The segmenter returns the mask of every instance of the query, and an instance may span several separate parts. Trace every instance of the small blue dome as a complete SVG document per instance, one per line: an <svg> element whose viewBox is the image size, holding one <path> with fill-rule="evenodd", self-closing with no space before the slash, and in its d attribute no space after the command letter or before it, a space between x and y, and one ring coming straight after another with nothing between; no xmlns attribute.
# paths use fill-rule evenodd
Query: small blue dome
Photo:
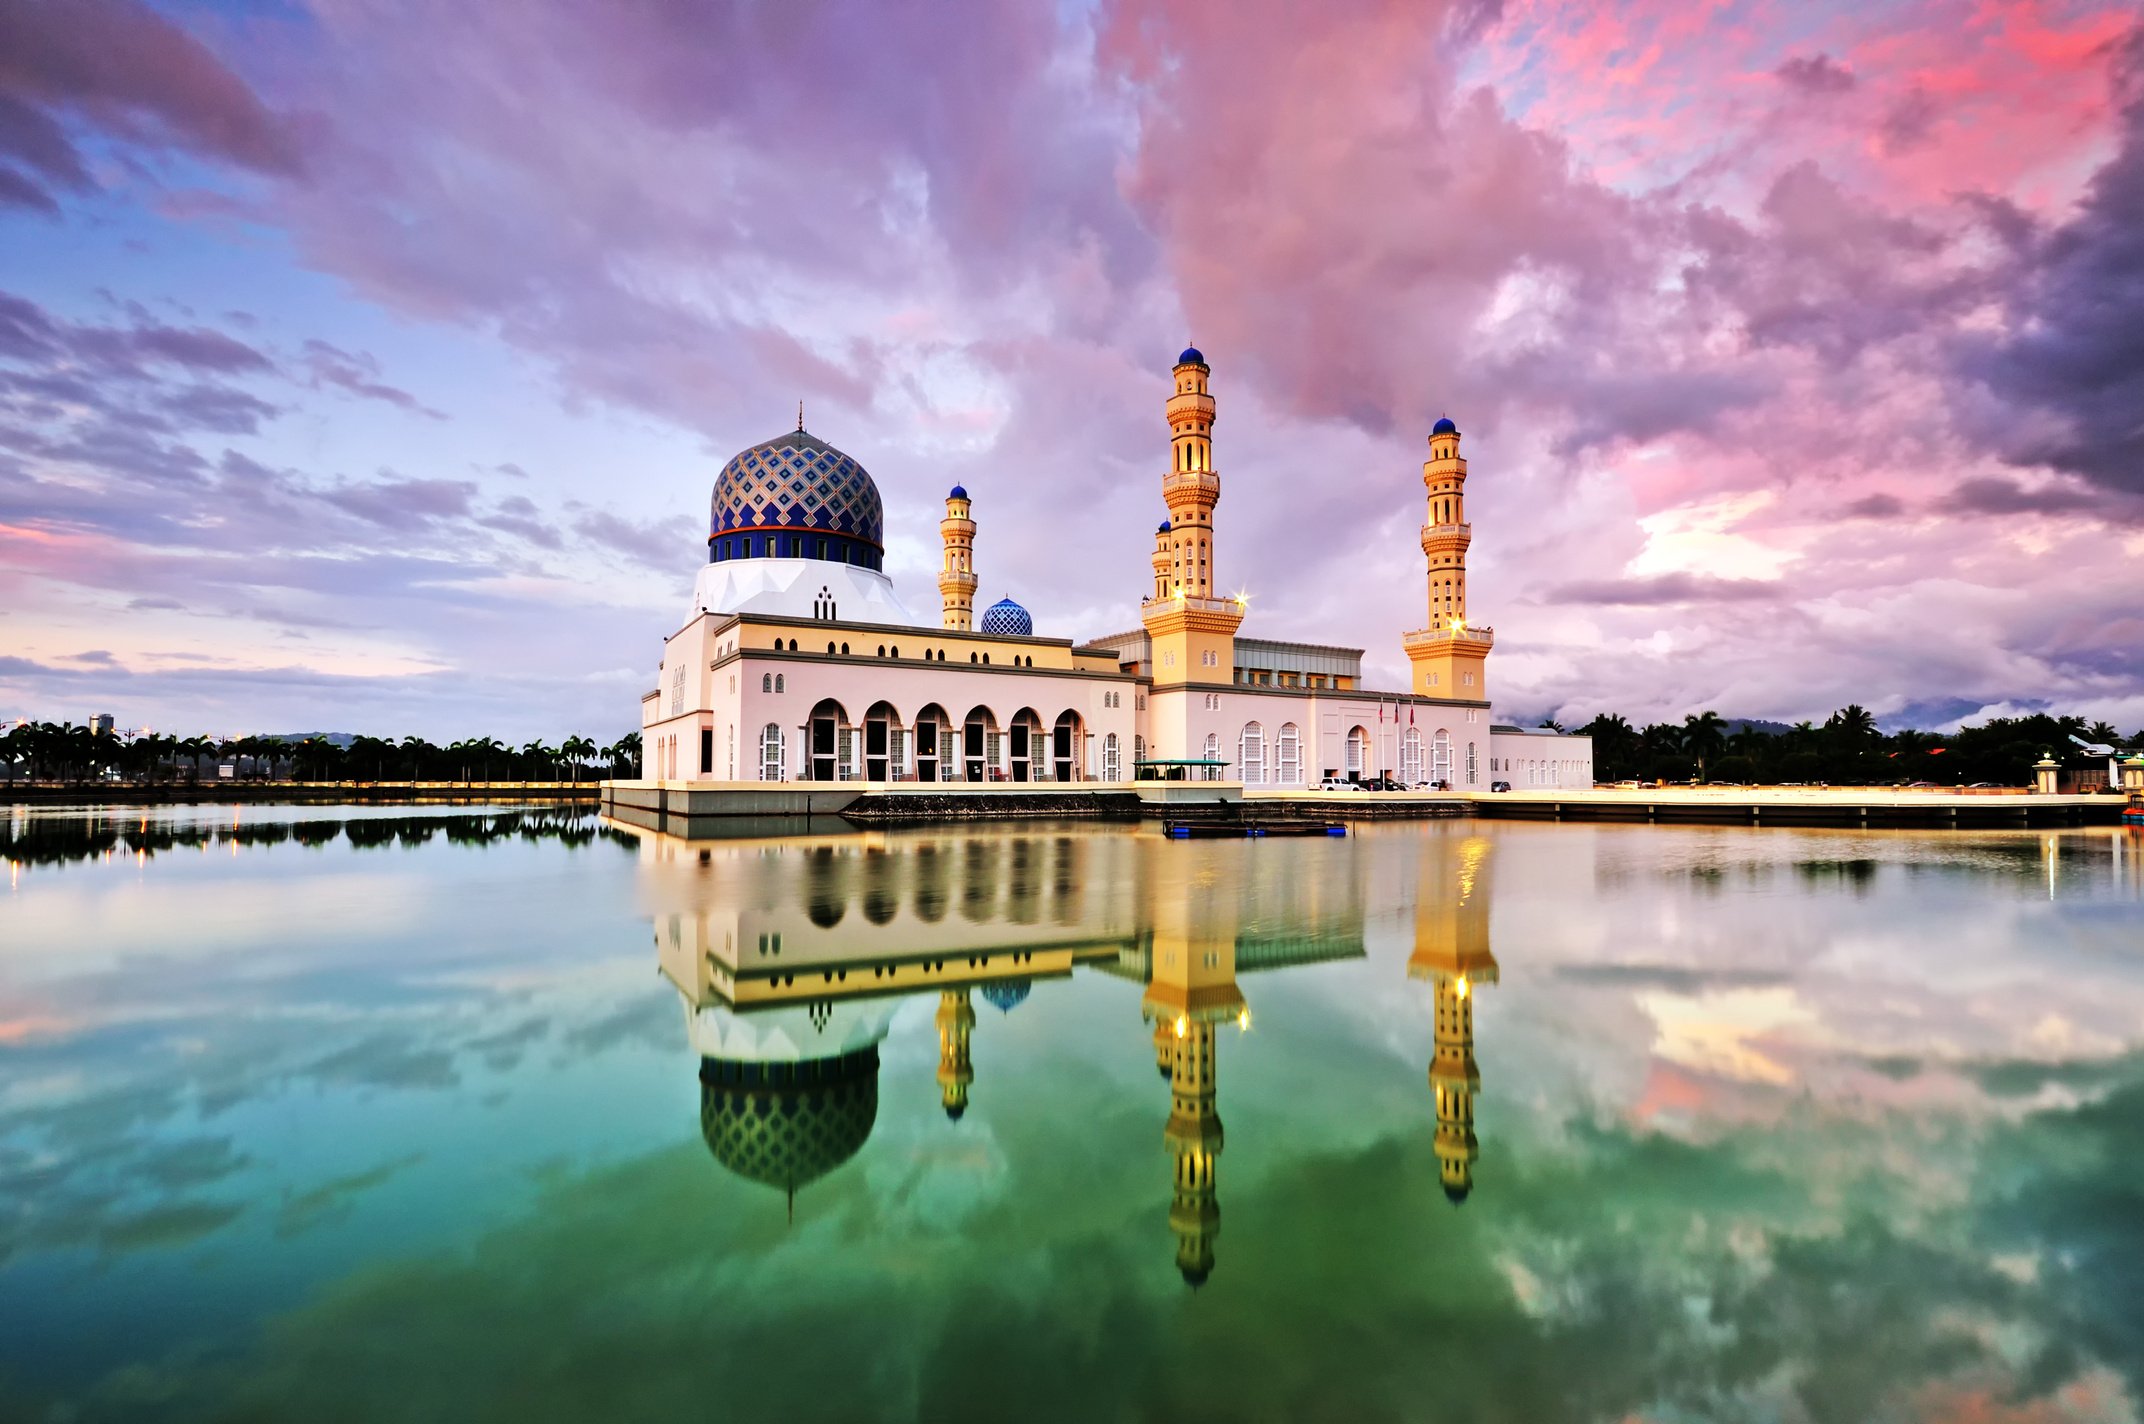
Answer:
<svg viewBox="0 0 2144 1424"><path fill-rule="evenodd" d="M986 634L1014 636L1032 636L1032 618L1025 608L1008 598L1001 600L984 611L981 621L981 631Z"/></svg>
<svg viewBox="0 0 2144 1424"><path fill-rule="evenodd" d="M1207 363L1201 351L1194 346L1187 346L1179 356L1177 364L1194 364L1205 366Z"/></svg>
<svg viewBox="0 0 2144 1424"><path fill-rule="evenodd" d="M1031 991L1031 981L1024 979L998 981L985 985L981 990L982 997L1002 1012L1009 1012L1027 999Z"/></svg>
<svg viewBox="0 0 2144 1424"><path fill-rule="evenodd" d="M1165 534L1171 532L1172 527L1170 519L1165 519L1160 522L1156 533Z"/></svg>
<svg viewBox="0 0 2144 1424"><path fill-rule="evenodd" d="M1432 427L1432 434L1459 434L1455 424L1449 417L1440 417Z"/></svg>
<svg viewBox="0 0 2144 1424"><path fill-rule="evenodd" d="M949 493L948 498L955 499L969 499L968 493L962 485L956 484Z"/></svg>

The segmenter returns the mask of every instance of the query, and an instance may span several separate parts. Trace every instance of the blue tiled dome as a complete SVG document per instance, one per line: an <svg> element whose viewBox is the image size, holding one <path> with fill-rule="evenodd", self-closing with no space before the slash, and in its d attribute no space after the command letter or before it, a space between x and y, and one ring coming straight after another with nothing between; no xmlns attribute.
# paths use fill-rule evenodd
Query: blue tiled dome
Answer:
<svg viewBox="0 0 2144 1424"><path fill-rule="evenodd" d="M1031 991L1031 981L1024 979L996 981L986 985L980 991L983 998L1003 1012L1009 1012L1027 999Z"/></svg>
<svg viewBox="0 0 2144 1424"><path fill-rule="evenodd" d="M1172 526L1170 520L1165 519L1160 522L1156 533L1167 533L1171 532Z"/></svg>
<svg viewBox="0 0 2144 1424"><path fill-rule="evenodd" d="M1032 636L1032 618L1026 609L1008 598L1001 600L984 611L981 621L981 631L987 634L1015 636Z"/></svg>
<svg viewBox="0 0 2144 1424"><path fill-rule="evenodd" d="M969 499L968 493L962 485L956 484L949 492L948 499Z"/></svg>
<svg viewBox="0 0 2144 1424"><path fill-rule="evenodd" d="M880 493L864 468L849 456L801 430L787 432L742 451L725 465L712 491L710 543L716 557L816 556L877 568L883 555L883 508Z"/></svg>
<svg viewBox="0 0 2144 1424"><path fill-rule="evenodd" d="M1194 346L1188 346L1181 353L1178 359L1178 365L1187 364L1195 364L1203 366L1207 364L1202 352Z"/></svg>
<svg viewBox="0 0 2144 1424"><path fill-rule="evenodd" d="M1449 417L1440 417L1432 427L1432 434L1459 433L1455 424Z"/></svg>

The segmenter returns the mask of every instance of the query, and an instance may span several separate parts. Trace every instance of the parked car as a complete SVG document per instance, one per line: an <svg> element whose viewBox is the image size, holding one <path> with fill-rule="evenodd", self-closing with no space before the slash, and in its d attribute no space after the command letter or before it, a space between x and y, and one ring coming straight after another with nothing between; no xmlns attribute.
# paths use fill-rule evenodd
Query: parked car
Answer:
<svg viewBox="0 0 2144 1424"><path fill-rule="evenodd" d="M1512 789L1509 780L1495 780L1490 783L1489 790L1493 792L1508 792Z"/></svg>
<svg viewBox="0 0 2144 1424"><path fill-rule="evenodd" d="M1451 790L1450 781L1443 779L1435 779L1433 780L1423 780L1415 782L1411 789L1418 791L1447 791Z"/></svg>
<svg viewBox="0 0 2144 1424"><path fill-rule="evenodd" d="M1360 783L1364 789L1374 792L1393 791L1402 791L1408 789L1405 785L1394 778L1379 776Z"/></svg>
<svg viewBox="0 0 2144 1424"><path fill-rule="evenodd" d="M1360 783L1340 778L1328 777L1321 780L1317 788L1320 792L1358 792L1367 789Z"/></svg>

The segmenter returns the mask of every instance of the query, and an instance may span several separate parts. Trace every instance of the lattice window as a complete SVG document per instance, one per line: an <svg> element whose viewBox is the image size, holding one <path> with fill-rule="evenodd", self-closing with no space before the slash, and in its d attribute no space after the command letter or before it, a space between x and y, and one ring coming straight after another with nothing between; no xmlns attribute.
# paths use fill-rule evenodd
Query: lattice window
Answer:
<svg viewBox="0 0 2144 1424"><path fill-rule="evenodd" d="M1244 726L1239 738L1239 765L1241 778L1246 786L1264 785L1264 734L1261 724L1254 721Z"/></svg>
<svg viewBox="0 0 2144 1424"><path fill-rule="evenodd" d="M1300 752L1300 734L1297 725L1291 722L1283 725L1277 737L1278 782L1285 785L1299 784L1302 779Z"/></svg>

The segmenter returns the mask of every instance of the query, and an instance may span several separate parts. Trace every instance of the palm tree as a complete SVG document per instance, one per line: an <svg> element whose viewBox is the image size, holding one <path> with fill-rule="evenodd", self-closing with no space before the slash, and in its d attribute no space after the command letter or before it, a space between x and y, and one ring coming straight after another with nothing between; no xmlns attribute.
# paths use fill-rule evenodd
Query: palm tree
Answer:
<svg viewBox="0 0 2144 1424"><path fill-rule="evenodd" d="M560 754L567 759L572 773L573 783L577 785L581 759L594 753L597 749L594 743L584 736L577 733L564 741L559 748Z"/></svg>
<svg viewBox="0 0 2144 1424"><path fill-rule="evenodd" d="M547 746L539 739L525 744L521 754L533 763L548 765L553 762L557 754L555 750ZM539 779L531 773L526 779L533 780Z"/></svg>
<svg viewBox="0 0 2144 1424"><path fill-rule="evenodd" d="M1716 711L1709 709L1701 713L1686 715L1680 737L1683 750L1695 760L1700 781L1704 779L1707 758L1718 754L1725 746L1725 724Z"/></svg>
<svg viewBox="0 0 2144 1424"><path fill-rule="evenodd" d="M638 777L642 743L641 734L636 731L627 734L611 745L605 752L612 764L613 776L617 775L621 764L627 767L626 778Z"/></svg>

